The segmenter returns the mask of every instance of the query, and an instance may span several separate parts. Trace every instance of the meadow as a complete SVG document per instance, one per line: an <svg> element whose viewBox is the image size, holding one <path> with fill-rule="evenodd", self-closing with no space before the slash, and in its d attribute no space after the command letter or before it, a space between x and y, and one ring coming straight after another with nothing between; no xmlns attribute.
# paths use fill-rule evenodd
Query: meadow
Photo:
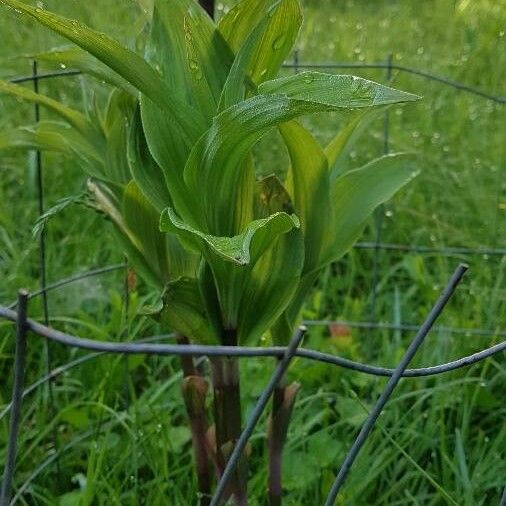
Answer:
<svg viewBox="0 0 506 506"><path fill-rule="evenodd" d="M17 504L58 505L184 505L197 503L187 431L179 384L179 362L173 358L99 357L66 372L54 382L52 394L45 385L26 399L14 491L25 488ZM504 355L437 377L403 380L350 474L339 505L498 505L506 473L506 377ZM374 243L380 230L381 242L438 248L506 249L506 206L504 105L394 70L390 83L424 98L410 107L391 107L389 114L389 146L392 151L416 151L421 175L378 212L360 240ZM503 254L451 254L355 249L323 273L304 311L305 319L404 324L420 324L459 260L467 262L471 269L433 331L414 360L413 367L439 364L503 341L506 327L506 262ZM297 43L298 66L314 62L385 62L390 54L393 62L444 76L504 97L506 8L494 0L426 1L305 0L305 22ZM386 380L296 359L288 376L302 385L289 433L284 472L285 504L322 504L337 468ZM159 333L157 325L144 315L145 307L155 304L157 296L130 273L120 270L69 285L49 295L49 323L56 328L98 340L133 340ZM13 152L0 157L0 302L12 303L18 288L39 289L39 243L32 230L38 214L36 157ZM94 213L70 205L46 224L48 282L53 282L81 271L125 261L122 253L112 239L108 222ZM322 325L311 327L303 345L373 364L395 367L413 332ZM65 43L47 31L2 9L0 13L0 78L31 74L31 59L19 58ZM46 0L43 7L80 20L123 41L140 14L134 1L108 0L86 2ZM43 154L45 208L82 190L85 178L72 161L53 154ZM104 89L86 78L72 77L41 81L40 91L78 106L90 95L82 90L96 89L97 101L105 100ZM253 437L249 487L253 504L265 504L265 423L260 423ZM260 359L244 362L241 370L246 418L275 364ZM9 401L13 352L12 325L0 321L0 409ZM357 166L384 150L384 122L380 117L349 156L349 166ZM33 107L2 95L0 102L0 143L3 132L34 117ZM265 174L282 169L288 163L275 135L261 141L255 153ZM46 373L46 349L36 338L31 339L27 384ZM50 346L52 367L80 358L84 353ZM355 69L343 71L387 83L386 71ZM316 116L306 121L319 138L328 139L330 130ZM9 416L3 415L0 428L0 462L4 456ZM44 312L39 298L30 303L30 317L41 319ZM218 3L218 16L234 2ZM473 334L471 329L488 329L483 334ZM51 69L40 64L39 72Z"/></svg>

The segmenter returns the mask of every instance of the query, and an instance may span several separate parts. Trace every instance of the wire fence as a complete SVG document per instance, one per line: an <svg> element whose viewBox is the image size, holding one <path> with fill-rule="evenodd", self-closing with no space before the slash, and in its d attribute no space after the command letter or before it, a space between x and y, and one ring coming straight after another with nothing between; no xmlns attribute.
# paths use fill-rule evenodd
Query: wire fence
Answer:
<svg viewBox="0 0 506 506"><path fill-rule="evenodd" d="M446 257L480 255L488 255L502 258L506 253L506 249L487 247L474 248L462 247L440 247L386 243L382 241L382 211L375 216L375 242L361 242L355 245L356 249L372 250L373 254L371 305L368 321L311 320L304 322L306 326L327 326L338 323L361 329L380 329L392 331L416 331L416 335L396 368L390 369L357 362L337 356L299 347L305 331L300 328L287 347L238 347L159 344L167 335L145 338L141 342L117 343L91 340L57 331L49 327L48 293L81 280L127 269L127 264L123 263L94 269L47 284L46 236L43 230L39 239L39 268L40 288L30 293L21 290L17 301L5 307L0 306L0 319L16 322L16 344L12 401L0 413L0 419L10 412L10 424L7 452L0 498L0 506L16 504L40 471L36 469L11 498L23 398L46 384L51 406L54 406L52 384L54 379L65 372L105 353L192 356L278 357L280 361L268 384L262 393L228 461L211 502L215 506L221 503L227 483L275 387L294 356L317 361L371 375L389 377L388 383L363 425L341 466L326 501L327 506L334 503L357 455L372 429L380 413L402 377L419 377L440 374L467 366L506 350L506 340L484 350L454 361L429 367L414 369L407 368L429 331L437 329L441 331L468 335L506 337L506 331L500 329L435 327L434 323L456 288L467 268L463 263L456 269L447 286L422 325L378 322L375 318L375 302L379 281L379 253L383 251L440 255ZM298 72L305 69L381 69L386 71L386 77L389 82L393 70L410 74L501 104L506 103L506 97L493 95L477 88L414 68L394 64L390 56L385 63L301 63L296 52L293 63L285 64L285 68ZM24 374L26 366L27 346L26 336L28 331L44 339L46 374L28 387L24 388ZM50 351L55 344L84 349L93 352L55 368ZM32 75L10 79L14 83L31 82L37 92L39 80L78 76L80 71L68 70L38 74L35 61ZM36 165L38 194L37 199L39 217L45 212L42 157L37 152ZM44 325L28 318L28 300L39 295L42 299ZM54 453L45 465L55 464L59 476L59 456L69 445L60 448L57 433L53 432ZM384 117L383 140L384 152L388 154L390 139L390 119L387 112ZM40 117L38 104L33 110L37 122ZM506 487L500 505L506 505ZM82 437L93 435L92 431Z"/></svg>

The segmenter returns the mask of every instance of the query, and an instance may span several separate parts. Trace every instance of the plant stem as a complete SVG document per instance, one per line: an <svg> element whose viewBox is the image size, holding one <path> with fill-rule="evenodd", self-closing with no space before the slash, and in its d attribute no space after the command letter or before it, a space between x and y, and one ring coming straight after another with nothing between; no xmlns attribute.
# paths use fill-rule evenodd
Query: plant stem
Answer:
<svg viewBox="0 0 506 506"><path fill-rule="evenodd" d="M211 358L212 383L213 385L216 451L219 473L223 472L226 462L234 447L241 433L241 407L239 365L237 358L225 357ZM230 492L234 495L235 505L247 506L247 461L245 455L239 463L230 484ZM237 344L234 332L226 336L227 343Z"/></svg>
<svg viewBox="0 0 506 506"><path fill-rule="evenodd" d="M286 440L290 420L297 393L300 388L300 384L294 383L288 386L281 383L275 390L273 394L272 411L268 421L268 441L269 463L268 489L269 493L269 502L270 506L280 506L282 502L282 463L283 451Z"/></svg>
<svg viewBox="0 0 506 506"><path fill-rule="evenodd" d="M205 403L208 385L205 379L200 376L198 371L193 362L193 358L186 356L181 356L181 365L184 377L182 384L182 391L191 432L193 449L194 451L198 488L200 499L199 504L202 506L207 506L210 501L212 477L210 470L210 462L207 448L206 439L207 425ZM180 344L190 344L187 337L179 335L176 340Z"/></svg>

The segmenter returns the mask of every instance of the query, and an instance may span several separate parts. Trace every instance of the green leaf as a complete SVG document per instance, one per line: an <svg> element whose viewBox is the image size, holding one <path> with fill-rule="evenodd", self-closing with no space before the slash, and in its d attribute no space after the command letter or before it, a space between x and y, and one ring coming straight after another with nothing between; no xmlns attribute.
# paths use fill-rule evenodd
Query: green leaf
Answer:
<svg viewBox="0 0 506 506"><path fill-rule="evenodd" d="M60 16L38 7L32 7L18 0L0 0L0 2L20 13L32 17L40 23L71 41L94 56L117 73L156 104L167 112L188 136L193 137L198 132L199 116L185 104L178 100L159 75L144 59L132 51L124 47L115 40L103 33L93 30L81 22Z"/></svg>
<svg viewBox="0 0 506 506"><path fill-rule="evenodd" d="M52 63L59 67L64 66L70 69L78 70L95 78L122 89L134 97L138 95L136 88L106 65L86 51L77 47L66 47L64 48L56 48L49 51L26 56L26 58L34 59L40 61Z"/></svg>
<svg viewBox="0 0 506 506"><path fill-rule="evenodd" d="M257 334L266 318L270 324L280 311L279 306L285 301L284 294L292 288L292 284L276 282L278 275L285 276L285 282L293 275L292 265L298 266L299 252L287 247L284 251L288 257L287 270L283 273L273 273L263 256L270 258L269 264L280 260L281 255L269 254L272 248L279 247L279 242L284 235L289 235L290 231L299 227L298 219L285 213L277 213L267 218L255 220L248 225L241 234L233 237L218 237L207 234L193 228L179 219L172 209L168 209L162 215L160 225L161 230L176 232L183 241L202 253L209 264L213 275L222 316L221 326L226 329L235 329L239 337L244 338L252 333L254 318L258 320L255 331ZM247 290L249 300L256 291L265 293L267 299L261 302L266 303L269 294L269 301L274 300L275 304L261 316L258 312L253 318L246 308L242 314L240 309ZM274 292L269 291L269 287L279 292L277 300ZM262 331L268 330L266 326ZM273 317L270 311L274 311Z"/></svg>
<svg viewBox="0 0 506 506"><path fill-rule="evenodd" d="M107 141L105 159L105 175L107 180L122 186L131 181L131 176L127 158L126 146L129 133L129 122L134 114L137 101L120 89L114 89L109 96L104 124Z"/></svg>
<svg viewBox="0 0 506 506"><path fill-rule="evenodd" d="M393 154L381 157L360 168L347 172L335 181L332 188L332 211L328 224L328 231L325 249L322 255L321 266L338 259L348 251L360 235L367 220L377 206L389 199L403 186L413 179L418 173L414 166L414 156L409 154Z"/></svg>
<svg viewBox="0 0 506 506"><path fill-rule="evenodd" d="M275 76L293 44L299 30L302 18L297 0L282 0L276 4L260 18L258 23L244 41L237 49L237 54L221 96L219 110L221 111L237 103L245 98L246 91L254 87L262 82ZM249 7L254 10L257 6Z"/></svg>
<svg viewBox="0 0 506 506"><path fill-rule="evenodd" d="M128 141L128 148L127 153L128 161L132 175L141 190L159 212L166 208L171 202L170 196L162 169L158 165L151 155L149 151L142 127L139 108L132 119Z"/></svg>
<svg viewBox="0 0 506 506"><path fill-rule="evenodd" d="M263 20L257 25L244 43L237 54L229 73L221 94L219 104L218 111L220 112L228 108L245 99L248 89L253 89L255 86L250 77L253 59L259 43L268 25L268 19L266 15Z"/></svg>
<svg viewBox="0 0 506 506"><path fill-rule="evenodd" d="M10 83L6 81L0 80L0 92L8 93L24 100L38 104L49 109L57 114L75 128L84 136L92 139L97 136L98 131L93 124L89 122L87 118L81 113L67 106L65 106L59 102L44 95L35 92L23 86Z"/></svg>
<svg viewBox="0 0 506 506"><path fill-rule="evenodd" d="M187 114L189 120L195 125L194 132L189 137L174 120L149 100L141 97L141 110L144 132L151 154L162 169L170 192L174 200L178 200L180 213L186 207L192 207L191 201L196 195L188 195L183 182L183 171L192 147L203 132L207 129L209 120L215 113L221 90L225 82L232 59L231 53L210 19L194 0L177 0L171 3L164 1L157 1L155 5L154 17L146 48L146 58L154 67L159 69L168 87L177 91L179 100L196 112Z"/></svg>
<svg viewBox="0 0 506 506"><path fill-rule="evenodd" d="M256 50L250 74L251 78L257 85L276 76L282 64L292 49L300 29L302 22L302 13L298 0L281 0L269 11L268 18L268 26Z"/></svg>
<svg viewBox="0 0 506 506"><path fill-rule="evenodd" d="M8 130L0 133L0 150L36 150L58 152L70 157L71 156L76 157L89 175L100 178L104 178L104 161L103 156L96 151L95 147L88 142L82 135L66 123L44 120L32 126L26 126Z"/></svg>
<svg viewBox="0 0 506 506"><path fill-rule="evenodd" d="M204 303L199 288L197 280L194 278L183 277L168 283L162 296L163 302L163 307L159 316L162 322L170 328L201 344L219 344L218 334L210 323L210 319L206 312Z"/></svg>
<svg viewBox="0 0 506 506"><path fill-rule="evenodd" d="M279 0L242 0L227 12L220 20L218 24L218 29L234 53L237 54L249 36L262 19L267 13L269 8Z"/></svg>
<svg viewBox="0 0 506 506"><path fill-rule="evenodd" d="M146 59L158 70L170 89L177 90L180 99L209 119L215 114L219 98L233 58L231 52L210 18L195 0L174 0L170 2L163 0L156 0L155 3L151 30L146 47Z"/></svg>
<svg viewBox="0 0 506 506"><path fill-rule="evenodd" d="M309 272L317 267L322 248L328 232L326 218L330 213L330 182L327 158L319 144L309 132L295 121L282 124L279 128L287 147L291 162L290 173L292 179L293 193L293 199L296 213L300 218L305 240L305 272Z"/></svg>
<svg viewBox="0 0 506 506"><path fill-rule="evenodd" d="M256 344L261 337L276 321L287 307L295 293L299 285L304 263L304 242L303 235L300 229L294 229L279 237L273 245L257 262L248 277L241 299L238 324L238 340L240 344Z"/></svg>
<svg viewBox="0 0 506 506"><path fill-rule="evenodd" d="M350 76L336 76L309 72L264 83L257 88L261 95L246 100L227 109L214 118L211 128L201 137L192 150L185 168L184 177L189 189L186 196L174 196L175 207L185 220L214 235L223 236L232 236L244 227L242 209L253 204L253 197L250 190L254 180L254 174L245 174L243 161L254 144L273 127L302 115L310 113L367 107L416 99L413 95L391 89L375 83ZM188 199L198 194L203 197L191 207L192 211L186 214L184 207Z"/></svg>
<svg viewBox="0 0 506 506"><path fill-rule="evenodd" d="M321 105L327 105L333 109L352 109L392 104L419 100L418 96L351 75L336 75L313 72L304 72L289 76L266 82L260 85L258 92L262 94L282 94L292 99L312 103L317 103Z"/></svg>
<svg viewBox="0 0 506 506"><path fill-rule="evenodd" d="M216 256L222 259L240 266L254 264L272 243L277 236L299 227L299 221L295 214L291 216L285 213L277 213L267 218L259 219L250 223L241 234L231 237L219 237L204 233L188 225L177 216L172 208L167 208L162 214L160 221L160 230L167 232L173 232L178 234L209 258Z"/></svg>
<svg viewBox="0 0 506 506"><path fill-rule="evenodd" d="M174 236L161 233L158 226L159 220L159 214L139 189L135 182L131 181L125 188L123 196L122 209L122 216L128 231L128 237L133 244L141 254L158 280L162 284L191 272L195 267L192 261L194 257L185 250Z"/></svg>

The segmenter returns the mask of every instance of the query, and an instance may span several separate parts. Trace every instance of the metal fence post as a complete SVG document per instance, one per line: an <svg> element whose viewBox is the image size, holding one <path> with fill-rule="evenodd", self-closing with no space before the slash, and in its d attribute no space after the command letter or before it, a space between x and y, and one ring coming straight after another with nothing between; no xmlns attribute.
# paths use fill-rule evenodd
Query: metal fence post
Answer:
<svg viewBox="0 0 506 506"><path fill-rule="evenodd" d="M26 345L28 292L24 290L20 290L18 296L16 327L16 341L14 371L14 380L13 384L10 423L7 447L7 452L0 495L0 506L9 506L12 486L12 482L16 457L17 443L21 414L21 409L23 393L24 376L26 357Z"/></svg>
<svg viewBox="0 0 506 506"><path fill-rule="evenodd" d="M39 237L39 261L40 283L40 290L42 298L43 313L44 325L49 326L49 319L48 298L46 288L47 282L46 243L46 227L42 227ZM42 156L40 150L36 150L36 169L37 189L38 211L39 219L44 213L44 196L43 173ZM53 386L52 379L48 383L49 412L53 418L55 414L55 410ZM46 366L46 374L49 374L51 370L51 356L50 343L46 342L44 346L44 351ZM38 78L38 66L35 59L32 64L33 89L35 93L39 93ZM39 123L40 119L40 106L35 101L34 108L35 123ZM57 428L55 427L52 432L53 444L57 452L59 446L58 441ZM57 459L56 464L57 475L60 479L61 473L59 459Z"/></svg>

